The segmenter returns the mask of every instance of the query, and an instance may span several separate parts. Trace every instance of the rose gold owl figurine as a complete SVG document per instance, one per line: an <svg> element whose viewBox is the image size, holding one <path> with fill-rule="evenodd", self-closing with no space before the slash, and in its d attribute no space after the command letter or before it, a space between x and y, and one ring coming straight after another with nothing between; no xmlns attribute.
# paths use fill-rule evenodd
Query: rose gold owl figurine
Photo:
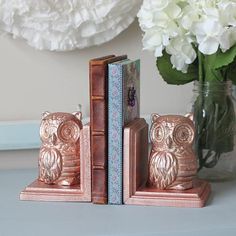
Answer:
<svg viewBox="0 0 236 236"><path fill-rule="evenodd" d="M80 112L73 114L59 112L55 113L44 112L41 123L40 130L40 136L42 141L42 145L40 149L39 160L39 180L47 184L69 185L79 184L80 164L80 133L83 126L81 121L82 117L82 113Z"/></svg>
<svg viewBox="0 0 236 236"><path fill-rule="evenodd" d="M191 114L187 114L186 116L170 115L161 116L157 114L152 114L152 123L150 133L152 147L149 160L149 185L159 189L164 189L185 190L193 187L193 179L195 178L197 171L197 161L193 149L193 144L195 131L194 130L193 118Z"/></svg>

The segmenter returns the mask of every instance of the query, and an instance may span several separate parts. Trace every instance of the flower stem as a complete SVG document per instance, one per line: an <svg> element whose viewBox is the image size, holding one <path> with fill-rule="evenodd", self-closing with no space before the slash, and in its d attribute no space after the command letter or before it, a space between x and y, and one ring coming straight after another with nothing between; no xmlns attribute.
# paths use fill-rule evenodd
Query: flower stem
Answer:
<svg viewBox="0 0 236 236"><path fill-rule="evenodd" d="M199 82L202 83L204 82L204 79L203 70L204 72L203 67L203 57L202 53L198 50L197 54L198 52L198 65L199 71L198 69L199 77Z"/></svg>

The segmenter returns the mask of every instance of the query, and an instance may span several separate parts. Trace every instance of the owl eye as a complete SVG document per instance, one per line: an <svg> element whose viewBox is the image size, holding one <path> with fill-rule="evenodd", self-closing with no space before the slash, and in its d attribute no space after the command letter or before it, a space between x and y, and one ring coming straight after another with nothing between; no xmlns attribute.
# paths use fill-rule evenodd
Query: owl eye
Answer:
<svg viewBox="0 0 236 236"><path fill-rule="evenodd" d="M177 125L174 130L174 139L176 143L184 144L185 143L190 143L192 142L194 137L194 134L193 130L191 126L187 124L180 124L182 125Z"/></svg>
<svg viewBox="0 0 236 236"><path fill-rule="evenodd" d="M163 126L161 125L156 125L158 126L154 127L153 131L151 132L152 134L152 138L151 136L152 141L157 142L162 142L165 136L165 130Z"/></svg>
<svg viewBox="0 0 236 236"><path fill-rule="evenodd" d="M65 142L75 142L79 139L80 133L80 127L73 121L69 121L64 123L63 123L59 126L58 131L58 137Z"/></svg>
<svg viewBox="0 0 236 236"><path fill-rule="evenodd" d="M46 140L50 137L51 133L51 127L49 123L45 121L44 123L43 121L40 127L40 137L44 140Z"/></svg>

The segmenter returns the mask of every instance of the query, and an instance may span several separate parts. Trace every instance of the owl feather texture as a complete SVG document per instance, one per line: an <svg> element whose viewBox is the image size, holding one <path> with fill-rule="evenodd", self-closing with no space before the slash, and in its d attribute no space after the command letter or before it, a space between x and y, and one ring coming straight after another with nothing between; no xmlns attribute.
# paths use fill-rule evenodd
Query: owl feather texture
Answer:
<svg viewBox="0 0 236 236"><path fill-rule="evenodd" d="M192 147L194 138L194 126L191 113L186 115L187 116L170 115L161 116L157 114L152 114L152 124L150 133L150 137L152 145L149 161L149 180L148 178L149 185L158 189L164 189L185 190L193 187L193 181L197 172L197 161Z"/></svg>
<svg viewBox="0 0 236 236"><path fill-rule="evenodd" d="M39 180L47 184L69 185L79 184L80 166L80 134L82 127L81 116L81 112L73 114L59 112L55 113L45 113L43 116L40 128L40 135L42 143L40 150L39 159Z"/></svg>

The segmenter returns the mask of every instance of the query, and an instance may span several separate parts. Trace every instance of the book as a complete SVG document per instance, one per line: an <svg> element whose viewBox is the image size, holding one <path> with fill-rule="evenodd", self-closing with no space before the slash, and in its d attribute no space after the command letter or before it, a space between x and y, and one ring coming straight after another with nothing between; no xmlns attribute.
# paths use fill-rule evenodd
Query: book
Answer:
<svg viewBox="0 0 236 236"><path fill-rule="evenodd" d="M108 117L107 119L108 111L108 64L117 61L127 58L127 56L121 56L109 55L104 57L92 59L89 63L90 90L90 113L91 135L91 149L92 171L92 202L98 204L107 204L108 198L108 168L107 170L108 162L108 140L107 136L108 132Z"/></svg>
<svg viewBox="0 0 236 236"><path fill-rule="evenodd" d="M138 118L140 114L140 60L133 61L129 59L118 62L111 63L108 65L109 75L108 100L108 178L108 204L122 204L123 202L123 130L124 126L136 118Z"/></svg>

